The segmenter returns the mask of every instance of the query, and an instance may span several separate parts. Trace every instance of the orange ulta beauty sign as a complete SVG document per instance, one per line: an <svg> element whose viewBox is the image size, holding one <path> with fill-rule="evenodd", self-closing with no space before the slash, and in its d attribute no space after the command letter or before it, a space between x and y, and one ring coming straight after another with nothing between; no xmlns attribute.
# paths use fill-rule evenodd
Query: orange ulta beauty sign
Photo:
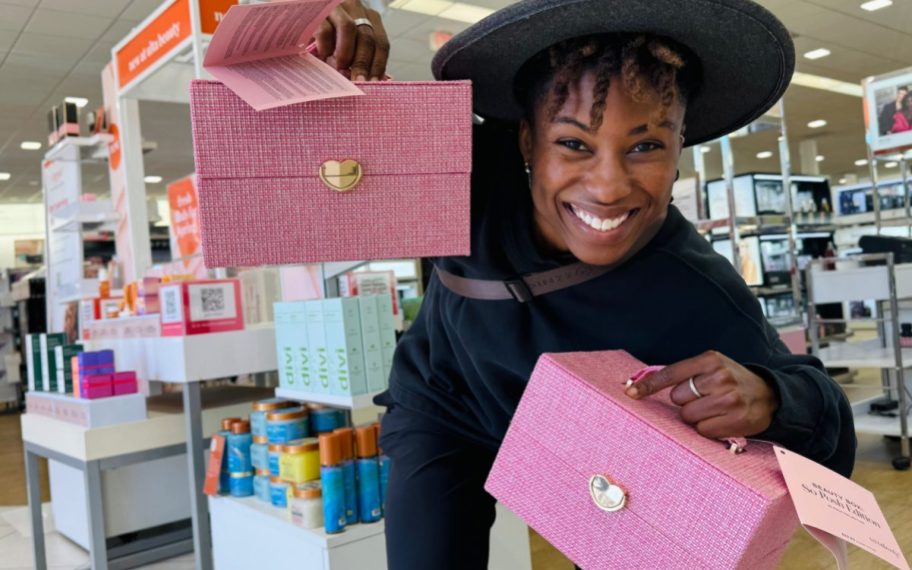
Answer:
<svg viewBox="0 0 912 570"><path fill-rule="evenodd" d="M191 35L191 22L189 0L176 0L115 54L118 76L118 85L121 89L167 54L176 46Z"/></svg>
<svg viewBox="0 0 912 570"><path fill-rule="evenodd" d="M185 267L189 267L191 256L200 253L201 238L200 233L198 198L194 174L181 179L168 186L168 195L170 210L171 224L180 255Z"/></svg>
<svg viewBox="0 0 912 570"><path fill-rule="evenodd" d="M237 4L237 0L199 0L201 23L201 29L203 34L213 34L216 28L230 7Z"/></svg>

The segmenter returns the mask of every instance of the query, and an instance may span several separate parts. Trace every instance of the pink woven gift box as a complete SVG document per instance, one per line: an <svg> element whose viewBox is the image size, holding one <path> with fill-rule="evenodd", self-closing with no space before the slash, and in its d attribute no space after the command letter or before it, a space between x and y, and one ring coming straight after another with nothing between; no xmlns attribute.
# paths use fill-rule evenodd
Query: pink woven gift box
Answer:
<svg viewBox="0 0 912 570"><path fill-rule="evenodd" d="M671 403L667 391L639 402L624 395L624 382L645 365L623 351L547 354L540 358L507 433L486 484L486 489L584 570L615 569L774 569L799 522L770 445L752 441L744 454L734 455L724 442L704 438L679 418L678 407Z"/></svg>
<svg viewBox="0 0 912 570"><path fill-rule="evenodd" d="M297 104L257 112L220 82L197 80L191 84L191 111L204 259L207 267L244 266L469 254L471 145L471 86L469 82L371 82L358 84L366 95ZM351 160L359 165L360 182L351 190L339 192L323 180L349 181L357 170Z"/></svg>

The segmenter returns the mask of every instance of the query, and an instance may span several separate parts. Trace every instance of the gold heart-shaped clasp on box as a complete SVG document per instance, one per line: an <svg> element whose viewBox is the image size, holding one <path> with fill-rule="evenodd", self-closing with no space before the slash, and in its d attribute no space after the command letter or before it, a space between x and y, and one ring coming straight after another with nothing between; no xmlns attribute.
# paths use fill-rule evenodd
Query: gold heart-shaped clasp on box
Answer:
<svg viewBox="0 0 912 570"><path fill-rule="evenodd" d="M351 159L341 161L331 160L326 161L321 165L319 175L321 180L331 189L338 192L347 192L352 190L360 183L363 173L362 168L359 162Z"/></svg>

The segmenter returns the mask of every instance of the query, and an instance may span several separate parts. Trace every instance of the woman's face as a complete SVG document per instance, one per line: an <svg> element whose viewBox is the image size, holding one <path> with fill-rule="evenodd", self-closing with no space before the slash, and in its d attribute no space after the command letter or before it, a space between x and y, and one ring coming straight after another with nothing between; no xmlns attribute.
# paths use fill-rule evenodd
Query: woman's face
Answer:
<svg viewBox="0 0 912 570"><path fill-rule="evenodd" d="M659 101L633 101L620 80L613 79L607 97L601 126L596 130L590 130L590 110L592 106L595 75L591 72L583 75L576 86L571 86L567 100L553 120L549 122L546 99L536 110L534 128L524 121L520 131L521 150L532 171L532 193L535 223L540 237L549 246L561 251L569 251L582 262L598 265L610 265L626 260L644 246L656 233L665 219L683 143L682 137L684 106L676 101L661 120Z"/></svg>

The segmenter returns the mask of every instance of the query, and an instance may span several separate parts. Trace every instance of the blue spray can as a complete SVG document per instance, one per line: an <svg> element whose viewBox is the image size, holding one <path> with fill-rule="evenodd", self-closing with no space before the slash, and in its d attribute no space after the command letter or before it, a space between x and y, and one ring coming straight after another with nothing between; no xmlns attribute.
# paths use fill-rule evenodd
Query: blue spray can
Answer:
<svg viewBox="0 0 912 570"><path fill-rule="evenodd" d="M384 512L386 511L386 501L390 467L390 459L380 448L379 465L380 490L381 506Z"/></svg>
<svg viewBox="0 0 912 570"><path fill-rule="evenodd" d="M321 466L321 482L323 497L324 527L327 534L334 534L344 531L346 526L344 475L342 465L342 435L331 433L319 434L319 446Z"/></svg>
<svg viewBox="0 0 912 570"><path fill-rule="evenodd" d="M235 422L241 421L241 418L233 417L231 418L223 418L221 421L221 429L218 434L223 437L225 441L225 449L223 452L220 471L219 488L219 494L229 494L230 490L230 477L228 467L228 452L227 448L228 438L231 433L231 425Z"/></svg>
<svg viewBox="0 0 912 570"><path fill-rule="evenodd" d="M340 436L342 448L342 465L344 480L345 493L346 521L348 525L357 523L359 519L358 512L358 502L356 476L356 468L354 460L354 430L351 428L339 428L333 431Z"/></svg>
<svg viewBox="0 0 912 570"><path fill-rule="evenodd" d="M373 425L356 428L357 450L358 500L359 504L358 508L361 522L368 523L379 521L382 517L380 497L380 489L379 466L376 429Z"/></svg>

